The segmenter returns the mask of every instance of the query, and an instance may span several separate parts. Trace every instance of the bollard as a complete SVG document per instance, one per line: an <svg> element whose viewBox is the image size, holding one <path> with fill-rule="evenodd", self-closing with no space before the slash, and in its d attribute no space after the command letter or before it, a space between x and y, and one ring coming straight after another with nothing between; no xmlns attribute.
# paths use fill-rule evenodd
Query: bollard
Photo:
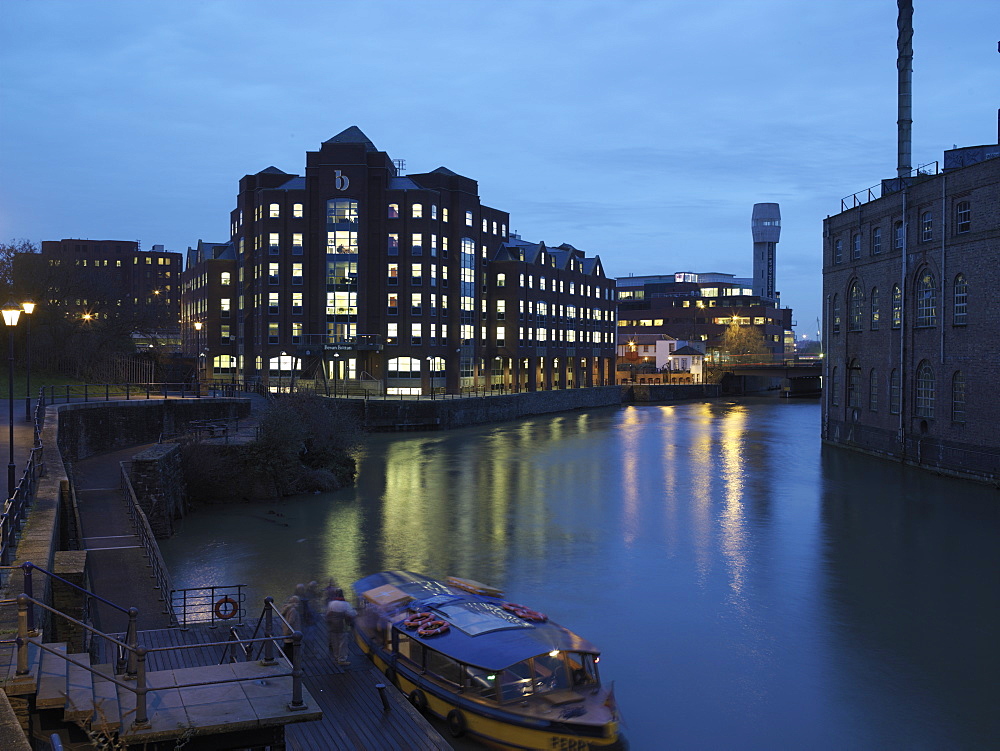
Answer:
<svg viewBox="0 0 1000 751"><path fill-rule="evenodd" d="M138 727L148 726L147 700L146 669L146 657L147 651L145 647L138 647L135 651L137 659L137 669L135 695L136 693L136 703L135 726Z"/></svg>
<svg viewBox="0 0 1000 751"><path fill-rule="evenodd" d="M126 673L126 678L135 678L137 671L137 664L136 666L138 641L137 636L137 622L138 610L132 606L128 612L129 619L126 636L126 644L129 646Z"/></svg>
<svg viewBox="0 0 1000 751"><path fill-rule="evenodd" d="M382 683L379 683L375 686L378 691L384 711L390 711L391 709L386 693L386 684Z"/></svg>
<svg viewBox="0 0 1000 751"><path fill-rule="evenodd" d="M267 596L265 601L264 636L265 638L263 659L260 665L272 665L276 664L273 652L274 648L273 635L273 597Z"/></svg>
<svg viewBox="0 0 1000 751"><path fill-rule="evenodd" d="M302 681L303 671L301 664L302 633L299 631L292 632L292 662L293 666L292 675L292 701L286 707L291 711L303 710L307 707L302 698Z"/></svg>

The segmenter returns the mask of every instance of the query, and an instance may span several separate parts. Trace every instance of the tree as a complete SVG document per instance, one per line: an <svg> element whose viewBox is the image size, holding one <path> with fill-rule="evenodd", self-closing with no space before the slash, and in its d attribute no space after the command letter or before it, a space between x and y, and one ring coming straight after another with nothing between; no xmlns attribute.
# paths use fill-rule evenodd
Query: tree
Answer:
<svg viewBox="0 0 1000 751"><path fill-rule="evenodd" d="M732 357L743 357L750 355L766 354L770 351L762 334L759 327L748 324L740 324L735 316L723 334L722 351Z"/></svg>
<svg viewBox="0 0 1000 751"><path fill-rule="evenodd" d="M16 292L35 292L31 290L17 290L15 286L14 269L14 256L20 254L36 254L40 251L33 242L27 239L13 239L8 242L0 243L0 294L4 295L3 299L0 304L4 302Z"/></svg>

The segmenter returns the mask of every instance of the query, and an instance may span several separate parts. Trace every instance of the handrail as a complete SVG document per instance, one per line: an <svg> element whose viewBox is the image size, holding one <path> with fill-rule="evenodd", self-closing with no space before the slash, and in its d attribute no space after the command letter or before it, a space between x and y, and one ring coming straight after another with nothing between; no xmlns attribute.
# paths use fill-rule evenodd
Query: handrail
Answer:
<svg viewBox="0 0 1000 751"><path fill-rule="evenodd" d="M168 570L155 539L147 518L138 501L127 470L128 462L121 462L120 487L133 526L142 546L149 565L153 570L156 586L160 591L160 598L164 603L164 612L168 617L172 625L177 625L177 619L172 607L168 594L172 589Z"/></svg>
<svg viewBox="0 0 1000 751"><path fill-rule="evenodd" d="M38 482L44 471L44 464L41 460L43 449L40 444L31 449L23 474L17 484L13 495L4 502L2 514L0 514L0 565L6 566L12 562L24 520L33 501Z"/></svg>
<svg viewBox="0 0 1000 751"><path fill-rule="evenodd" d="M178 624L182 629L187 629L189 623L211 623L210 628L216 628L216 621L227 622L230 618L237 617L239 622L235 625L242 625L242 619L246 612L244 605L246 596L243 590L248 585L242 584L210 585L200 587L174 589L170 591L171 608L177 618ZM215 608L224 598L230 598L231 594L236 596L236 611L229 616L220 617ZM196 617L207 613L208 618L201 618Z"/></svg>
<svg viewBox="0 0 1000 751"><path fill-rule="evenodd" d="M29 674L28 657L28 645L33 644L42 650L56 655L136 694L135 726L145 726L149 721L146 696L151 691L194 687L238 682L247 679L237 677L215 680L158 686L149 686L147 682L146 657L150 652L168 652L172 650L227 646L230 642L219 642L151 648L127 645L114 638L31 597L24 592L14 600L0 600L0 606L16 602L18 609L18 634L16 639L0 641L0 643L13 643L17 645L16 675L23 676ZM32 603L72 623L92 631L129 652L129 661L135 663L134 683L121 681L113 676L102 673L85 664L73 660L66 654L31 638L28 626L29 607ZM288 708L292 711L306 709L302 696L302 676L301 655L302 631L295 631L290 635L275 636L271 629L273 613L277 612L273 604L273 598L267 597L264 604L265 633L263 637L250 639L247 643L262 643L266 652L262 665L275 665L272 655L274 641L278 638L292 638L291 672L269 674L269 678L292 677L292 698Z"/></svg>

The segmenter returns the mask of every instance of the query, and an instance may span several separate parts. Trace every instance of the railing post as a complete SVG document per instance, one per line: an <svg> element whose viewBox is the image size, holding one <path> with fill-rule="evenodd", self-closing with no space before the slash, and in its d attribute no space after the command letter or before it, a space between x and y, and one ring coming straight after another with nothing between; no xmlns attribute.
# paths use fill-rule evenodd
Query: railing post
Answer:
<svg viewBox="0 0 1000 751"><path fill-rule="evenodd" d="M265 639L264 646L264 658L261 665L272 665L276 664L274 657L273 628L273 597L267 596L265 600L264 627L264 635Z"/></svg>
<svg viewBox="0 0 1000 751"><path fill-rule="evenodd" d="M138 611L134 606L128 610L129 621L126 636L126 643L129 649L126 672L126 677L135 677L137 669L136 663L137 659L138 644L137 637L137 621Z"/></svg>
<svg viewBox="0 0 1000 751"><path fill-rule="evenodd" d="M291 711L302 710L306 708L302 698L302 679L303 671L301 665L301 648L302 634L299 630L292 633L292 662L293 666L292 675L292 699L287 708Z"/></svg>
<svg viewBox="0 0 1000 751"><path fill-rule="evenodd" d="M135 651L137 664L136 685L135 689L136 699L136 705L135 726L148 726L147 699L146 672L146 658L147 650L143 647L138 647Z"/></svg>
<svg viewBox="0 0 1000 751"><path fill-rule="evenodd" d="M16 675L24 675L28 673L28 607L29 602L26 594L22 594L17 597L18 611L18 635L16 640L17 648L17 662Z"/></svg>
<svg viewBox="0 0 1000 751"><path fill-rule="evenodd" d="M22 592L30 598L34 598L33 591L32 569L35 567L29 562L25 562L22 566L24 579L23 584L24 588ZM35 628L34 619L34 606L29 606L27 614L27 627L30 635L37 636L37 632Z"/></svg>

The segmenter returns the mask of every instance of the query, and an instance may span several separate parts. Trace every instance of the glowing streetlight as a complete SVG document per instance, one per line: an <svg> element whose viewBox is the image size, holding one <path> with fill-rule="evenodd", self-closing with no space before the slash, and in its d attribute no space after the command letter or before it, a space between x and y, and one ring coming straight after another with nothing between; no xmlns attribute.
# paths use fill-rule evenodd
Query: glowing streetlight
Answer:
<svg viewBox="0 0 1000 751"><path fill-rule="evenodd" d="M22 302L22 310L26 316L26 385L25 408L25 421L31 421L30 407L31 399L30 376L30 322L31 316L36 306L30 299Z"/></svg>
<svg viewBox="0 0 1000 751"><path fill-rule="evenodd" d="M13 401L14 387L14 331L21 313L21 308L11 301L6 304L2 311L4 322L8 328L9 350L9 372L8 377L9 391L8 395L9 437L8 491L7 498L12 498L15 493L14 435Z"/></svg>
<svg viewBox="0 0 1000 751"><path fill-rule="evenodd" d="M200 381L201 359L201 347L200 343L201 331L203 327L203 323L199 321L194 322L194 326L196 333L196 357L195 382L196 394L200 395Z"/></svg>

